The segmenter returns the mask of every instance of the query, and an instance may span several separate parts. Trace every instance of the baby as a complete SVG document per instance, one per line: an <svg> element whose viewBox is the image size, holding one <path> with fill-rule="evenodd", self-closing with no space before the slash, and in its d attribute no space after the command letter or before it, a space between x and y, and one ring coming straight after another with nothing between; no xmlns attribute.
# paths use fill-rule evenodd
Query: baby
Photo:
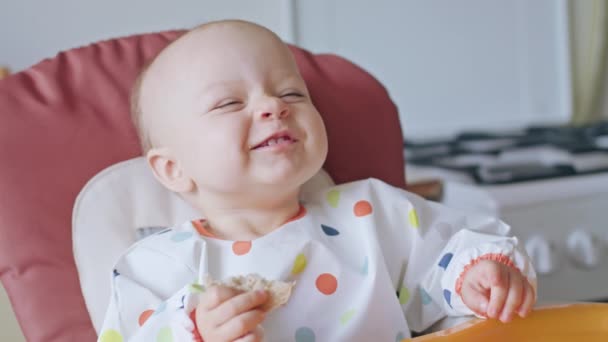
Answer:
<svg viewBox="0 0 608 342"><path fill-rule="evenodd" d="M363 180L322 190L303 203L299 200L301 186L322 168L328 149L325 127L287 46L272 32L260 26L242 21L211 22L191 30L164 49L142 73L133 92L133 113L147 160L157 180L191 204L205 219L184 223L140 241L120 258L114 271L110 303L99 341L298 341L392 341L410 336L410 330L421 331L446 315L475 314L508 322L516 315L527 316L536 301L536 274L516 238L506 236L509 227L495 219L459 213L376 180ZM270 295L265 291L241 291L225 286L201 286L206 275L220 280L253 272L271 280L297 282L287 304L271 312L262 310Z"/></svg>

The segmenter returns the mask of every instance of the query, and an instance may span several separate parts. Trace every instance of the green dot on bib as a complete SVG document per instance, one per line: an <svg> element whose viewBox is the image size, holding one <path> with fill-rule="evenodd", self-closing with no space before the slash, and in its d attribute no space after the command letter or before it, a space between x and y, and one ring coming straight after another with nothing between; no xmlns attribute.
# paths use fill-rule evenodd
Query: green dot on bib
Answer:
<svg viewBox="0 0 608 342"><path fill-rule="evenodd" d="M414 228L418 228L419 226L419 222L417 214L415 210L413 209L411 209L408 214L408 220L410 225Z"/></svg>
<svg viewBox="0 0 608 342"><path fill-rule="evenodd" d="M356 311L353 309L352 309L342 314L342 316L340 318L340 323L343 325L347 324L353 317L354 316Z"/></svg>
<svg viewBox="0 0 608 342"><path fill-rule="evenodd" d="M361 270L361 272L363 275L367 275L368 274L369 264L369 258L366 256L364 260L364 262L363 266Z"/></svg>
<svg viewBox="0 0 608 342"><path fill-rule="evenodd" d="M409 301L410 297L410 293L408 288L404 286L402 286L399 293L399 301L401 305L404 305Z"/></svg>
<svg viewBox="0 0 608 342"><path fill-rule="evenodd" d="M172 333L171 328L167 327L160 329L157 335L157 337L156 341L159 342L173 342L173 337Z"/></svg>
<svg viewBox="0 0 608 342"><path fill-rule="evenodd" d="M293 267L291 271L292 274L295 275L302 273L306 267L307 263L306 255L302 254L298 254L293 264Z"/></svg>
<svg viewBox="0 0 608 342"><path fill-rule="evenodd" d="M330 206L334 208L337 208L340 197L340 192L337 190L332 190L327 193L327 200Z"/></svg>
<svg viewBox="0 0 608 342"><path fill-rule="evenodd" d="M123 339L121 334L117 331L112 329L107 329L109 330L106 330L100 335L99 340L101 342L123 342Z"/></svg>
<svg viewBox="0 0 608 342"><path fill-rule="evenodd" d="M205 291L205 289L202 285L195 283L193 283L189 285L189 292L192 293L200 293Z"/></svg>

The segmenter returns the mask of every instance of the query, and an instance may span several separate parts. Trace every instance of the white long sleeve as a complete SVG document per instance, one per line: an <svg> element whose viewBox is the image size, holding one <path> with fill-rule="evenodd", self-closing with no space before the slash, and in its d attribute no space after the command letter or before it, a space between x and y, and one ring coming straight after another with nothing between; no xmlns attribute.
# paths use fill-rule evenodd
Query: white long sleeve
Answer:
<svg viewBox="0 0 608 342"><path fill-rule="evenodd" d="M145 239L128 250L116 265L111 302L99 340L105 342L104 336L119 336L125 341L168 341L192 341L194 325L189 315L196 304L198 293L196 284L208 274L221 281L232 276L256 273L266 278L296 282L292 295L286 305L268 314L263 324L267 341L392 341L410 336L410 330L421 331L446 315L470 314L457 292L457 282L467 267L481 258L493 257L519 270L535 286L536 276L526 255L516 238L507 236L509 227L497 219L462 213L431 202L377 180L366 180L336 186L307 196L297 216L269 234L251 241L226 241L208 236L197 222L188 222Z"/></svg>
<svg viewBox="0 0 608 342"><path fill-rule="evenodd" d="M496 218L453 210L440 204L424 200L418 196L389 186L379 181L370 181L369 192L385 205L380 206L383 213L375 216L375 225L378 230L378 237L388 267L394 269L391 273L400 294L400 299L411 330L422 331L446 315L471 315L475 313L463 303L456 284L468 267L482 259L489 259L501 262L518 269L527 279L536 292L537 282L536 274L523 246L519 243L517 238L509 236L510 227ZM396 273L403 276L395 278Z"/></svg>
<svg viewBox="0 0 608 342"><path fill-rule="evenodd" d="M195 341L194 324L190 317L195 307L202 288L197 281L196 265L192 264L192 258L175 258L181 254L171 248L177 245L164 243L165 234L175 234L171 229L162 234L151 237L131 247L121 258L113 270L112 281L112 295L99 340L103 342L110 341ZM192 241L191 247L197 243ZM167 249L158 247L170 247Z"/></svg>

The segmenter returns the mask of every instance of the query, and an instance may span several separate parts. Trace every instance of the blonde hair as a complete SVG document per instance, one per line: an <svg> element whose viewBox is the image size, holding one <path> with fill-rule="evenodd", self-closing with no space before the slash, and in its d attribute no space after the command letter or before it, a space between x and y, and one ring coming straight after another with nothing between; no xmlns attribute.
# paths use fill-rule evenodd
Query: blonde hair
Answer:
<svg viewBox="0 0 608 342"><path fill-rule="evenodd" d="M135 80L135 81L131 90L130 101L130 112L131 120L136 130L144 155L153 147L150 137L143 118L143 111L141 107L141 97L142 85L147 72L154 59L147 63L146 63Z"/></svg>

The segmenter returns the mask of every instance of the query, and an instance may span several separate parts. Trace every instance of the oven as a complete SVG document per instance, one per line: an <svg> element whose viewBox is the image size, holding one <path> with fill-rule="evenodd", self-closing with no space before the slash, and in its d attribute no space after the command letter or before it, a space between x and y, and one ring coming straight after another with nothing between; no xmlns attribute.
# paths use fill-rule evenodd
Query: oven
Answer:
<svg viewBox="0 0 608 342"><path fill-rule="evenodd" d="M406 140L405 148L408 182L437 177L444 182L443 204L461 209L480 211L499 216L512 227L512 232L522 240L534 264L539 276L539 303L583 301L606 301L608 297L608 172L608 121L580 127L556 126L537 126L501 132L468 131L449 138L430 141Z"/></svg>

